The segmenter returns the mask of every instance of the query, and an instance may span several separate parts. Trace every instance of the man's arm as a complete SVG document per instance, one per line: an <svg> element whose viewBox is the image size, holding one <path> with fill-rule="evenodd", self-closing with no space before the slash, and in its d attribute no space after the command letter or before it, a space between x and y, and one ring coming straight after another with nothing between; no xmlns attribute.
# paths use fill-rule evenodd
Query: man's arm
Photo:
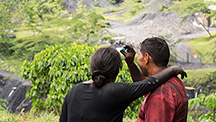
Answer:
<svg viewBox="0 0 216 122"><path fill-rule="evenodd" d="M132 63L127 63L127 65L129 69L133 82L135 82L143 80L148 78L148 77L143 75L134 62Z"/></svg>
<svg viewBox="0 0 216 122"><path fill-rule="evenodd" d="M141 81L142 80L147 79L147 76L143 75L134 62L134 57L136 53L132 46L131 45L127 45L124 47L127 51L127 52L124 50L119 51L125 56L125 60L129 69L133 82Z"/></svg>

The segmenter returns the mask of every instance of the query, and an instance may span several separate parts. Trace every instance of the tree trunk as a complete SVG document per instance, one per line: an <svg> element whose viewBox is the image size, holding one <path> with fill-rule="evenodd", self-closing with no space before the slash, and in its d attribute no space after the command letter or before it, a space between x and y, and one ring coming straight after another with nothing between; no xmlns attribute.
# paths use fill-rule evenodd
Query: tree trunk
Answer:
<svg viewBox="0 0 216 122"><path fill-rule="evenodd" d="M192 15L196 20L200 25L201 23L201 25L209 35L211 38L212 36L210 32L209 29L206 28L204 23L202 23L193 15Z"/></svg>
<svg viewBox="0 0 216 122"><path fill-rule="evenodd" d="M209 28L211 24L211 17L209 17L207 18L208 26Z"/></svg>

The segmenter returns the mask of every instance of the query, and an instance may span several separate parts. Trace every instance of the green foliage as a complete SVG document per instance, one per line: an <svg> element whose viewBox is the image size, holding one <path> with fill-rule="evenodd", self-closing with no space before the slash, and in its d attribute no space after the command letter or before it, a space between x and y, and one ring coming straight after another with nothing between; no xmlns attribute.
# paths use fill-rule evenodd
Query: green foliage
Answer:
<svg viewBox="0 0 216 122"><path fill-rule="evenodd" d="M214 93L209 95L205 98L204 105L204 106L210 109L211 110L216 109L216 94Z"/></svg>
<svg viewBox="0 0 216 122"><path fill-rule="evenodd" d="M97 38L105 29L102 28L104 27L108 27L108 26L105 22L105 18L100 14L95 11L87 9L85 5L82 4L82 2L81 0L78 4L78 8L76 11L78 12L71 15L72 19L68 22L67 29L69 33L70 33L73 40L84 40L86 44L91 42L91 40L97 40Z"/></svg>
<svg viewBox="0 0 216 122"><path fill-rule="evenodd" d="M192 87L197 88L201 85L203 88L203 93L207 95L211 93L216 92L216 69L212 68L214 69L206 69L192 70L188 70L186 71L188 76L187 78L183 80L183 82L185 86L189 86Z"/></svg>
<svg viewBox="0 0 216 122"><path fill-rule="evenodd" d="M215 122L213 119L213 114L210 112L206 113L208 114L203 114L203 115L199 117L199 122Z"/></svg>
<svg viewBox="0 0 216 122"><path fill-rule="evenodd" d="M113 38L110 36L104 36L100 39L103 40L111 40Z"/></svg>
<svg viewBox="0 0 216 122"><path fill-rule="evenodd" d="M146 6L144 4L137 2L133 3L130 7L129 5L128 11L123 14L123 16L134 16L144 9Z"/></svg>
<svg viewBox="0 0 216 122"><path fill-rule="evenodd" d="M188 115L187 118L187 122L195 122L192 117L193 116Z"/></svg>
<svg viewBox="0 0 216 122"><path fill-rule="evenodd" d="M58 122L59 118L59 116L54 114L54 112L39 112L41 113L30 112L26 113L14 114L9 113L7 110L0 110L0 122ZM32 108L31 111L34 111Z"/></svg>
<svg viewBox="0 0 216 122"><path fill-rule="evenodd" d="M42 51L34 57L33 61L29 62L30 61L25 60L21 69L21 75L24 79L28 79L32 81L31 85L31 89L28 91L27 95L33 99L33 107L41 109L54 110L59 113L65 96L73 85L76 83L82 82L90 79L91 73L90 74L89 63L91 54L96 50L96 47L90 47L86 44L80 45L73 43L68 46L59 45L61 46L55 46ZM36 99L44 97L47 100L43 101L40 99Z"/></svg>
<svg viewBox="0 0 216 122"><path fill-rule="evenodd" d="M178 3L177 3L173 6L168 9L168 10L172 10L176 11L178 10L177 16L178 14L178 16L186 14L189 15L193 15L198 12L200 12L204 14L211 14L211 10L208 7L209 5L214 4L216 3L211 1L195 0L186 0Z"/></svg>
<svg viewBox="0 0 216 122"><path fill-rule="evenodd" d="M201 59L202 63L212 64L216 62L216 34L214 33L213 35L212 33L212 37L206 36L208 35L198 38L187 41L187 43L191 48L193 52L193 53L197 54L200 59Z"/></svg>
<svg viewBox="0 0 216 122"><path fill-rule="evenodd" d="M109 3L113 5L117 3L117 0L109 0Z"/></svg>
<svg viewBox="0 0 216 122"><path fill-rule="evenodd" d="M1 12L0 17L0 52L2 52L1 55L9 55L11 53L11 49L10 51L9 47L12 46L11 39L6 35L11 34L11 31L14 30L15 25L12 21L13 16L14 18L15 11L17 11L16 6L17 6L16 1L6 0L0 2L0 14Z"/></svg>
<svg viewBox="0 0 216 122"><path fill-rule="evenodd" d="M20 9L19 14L19 19L21 20L28 25L28 26L34 33L35 34L39 34L43 31L38 27L38 23L39 23L46 19L46 14L52 15L56 17L60 14L63 14L64 7L63 6L63 1L59 0L24 0L20 0L19 9Z"/></svg>
<svg viewBox="0 0 216 122"><path fill-rule="evenodd" d="M34 55L42 50L51 46L53 46L57 44L63 44L67 42L63 39L65 38L59 38L58 36L44 33L42 34L37 36L33 36L25 38L23 38L19 39L14 42L15 43L14 45L16 46L12 46L10 49L14 50L14 52L12 54L14 58L18 58L22 57L24 59L32 59Z"/></svg>
<svg viewBox="0 0 216 122"><path fill-rule="evenodd" d="M185 0L183 1L182 1L167 9L167 11L169 10L178 11L177 16L184 15L184 16L180 24L182 24L189 16L193 16L200 25L202 25L202 26L209 34L211 37L211 34L208 29L208 28L205 27L205 25L204 21L201 21L194 16L196 12L197 13L200 13L203 17L204 15L207 21L207 18L211 17L211 18L215 19L216 13L215 15L215 10L213 10L209 9L209 6L212 5L216 5L216 2L212 1L196 0Z"/></svg>
<svg viewBox="0 0 216 122"><path fill-rule="evenodd" d="M183 80L185 86L189 86L197 88L201 85L203 86L203 92L204 94L202 94L199 95L198 98L190 99L189 102L189 107L191 108L188 113L197 121L201 118L207 118L209 118L204 116L209 116L209 114L205 114L207 113L202 109L198 108L200 107L194 107L196 106L200 106L198 105L202 104L207 108L212 109L214 105L215 108L215 94L214 94L216 87L216 69L201 69L199 70L187 70L188 77L187 78ZM206 97L205 94L208 95L210 95ZM213 116L215 114L211 114L213 118ZM205 121L204 119L202 120ZM213 94L210 94L211 93Z"/></svg>
<svg viewBox="0 0 216 122"><path fill-rule="evenodd" d="M216 94L214 93L211 94L205 97L205 95L203 94L201 94L197 97L199 98L190 99L189 102L189 109L193 109L196 106L200 106L198 105L203 104L205 107L211 109L209 110L213 110L213 114L212 112L206 113L208 114L203 114L203 115L199 117L199 121L202 122L206 122L206 121L210 122L214 122L215 121L215 117L216 103Z"/></svg>
<svg viewBox="0 0 216 122"><path fill-rule="evenodd" d="M1 99L0 97L0 111L3 110L5 110L8 104L7 100L5 99Z"/></svg>
<svg viewBox="0 0 216 122"><path fill-rule="evenodd" d="M91 79L91 75L89 65L90 57L93 53L98 47L90 47L86 44L80 45L74 43L69 46L55 46L47 49L37 54L31 62L26 60L24 62L22 68L21 75L24 79L28 79L32 81L31 88L26 95L32 98L34 102L33 103L33 109L42 110L47 110L54 111L59 113L65 96L74 84L85 81ZM133 102L132 102L125 112L125 116L132 118L136 118L138 114L139 107L144 98L141 98ZM126 83L132 82L129 71L125 62L123 62L123 68L120 72L115 82L128 82ZM45 98L45 102L37 98Z"/></svg>
<svg viewBox="0 0 216 122"><path fill-rule="evenodd" d="M134 20L134 16L143 10L147 5L145 5L142 3L131 0L125 0L124 2L120 4L120 7L116 8L111 8L111 10L109 9L110 10L106 10L106 12L112 11L116 11L125 10L125 12L120 12L120 14L118 13L119 14L114 14L106 16L105 17L105 18L113 20L117 20L125 23L128 22L132 21Z"/></svg>

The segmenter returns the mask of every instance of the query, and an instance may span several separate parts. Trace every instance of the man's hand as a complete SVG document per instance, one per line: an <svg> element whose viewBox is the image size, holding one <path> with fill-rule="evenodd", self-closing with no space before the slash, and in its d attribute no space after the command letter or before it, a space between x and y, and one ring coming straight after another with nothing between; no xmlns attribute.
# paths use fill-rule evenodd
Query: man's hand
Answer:
<svg viewBox="0 0 216 122"><path fill-rule="evenodd" d="M133 63L134 62L134 58L136 53L132 46L133 45L128 45L124 46L125 50L123 50L119 51L125 56L125 61L129 64ZM127 51L128 52L125 51L126 49Z"/></svg>

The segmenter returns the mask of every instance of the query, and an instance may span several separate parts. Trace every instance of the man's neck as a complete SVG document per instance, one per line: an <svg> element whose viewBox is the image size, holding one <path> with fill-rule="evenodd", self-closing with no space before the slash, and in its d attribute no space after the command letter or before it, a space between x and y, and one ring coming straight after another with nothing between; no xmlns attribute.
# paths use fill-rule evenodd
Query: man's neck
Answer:
<svg viewBox="0 0 216 122"><path fill-rule="evenodd" d="M155 67L157 66L153 67L148 71L148 76L150 77L160 72L166 68L168 67Z"/></svg>

